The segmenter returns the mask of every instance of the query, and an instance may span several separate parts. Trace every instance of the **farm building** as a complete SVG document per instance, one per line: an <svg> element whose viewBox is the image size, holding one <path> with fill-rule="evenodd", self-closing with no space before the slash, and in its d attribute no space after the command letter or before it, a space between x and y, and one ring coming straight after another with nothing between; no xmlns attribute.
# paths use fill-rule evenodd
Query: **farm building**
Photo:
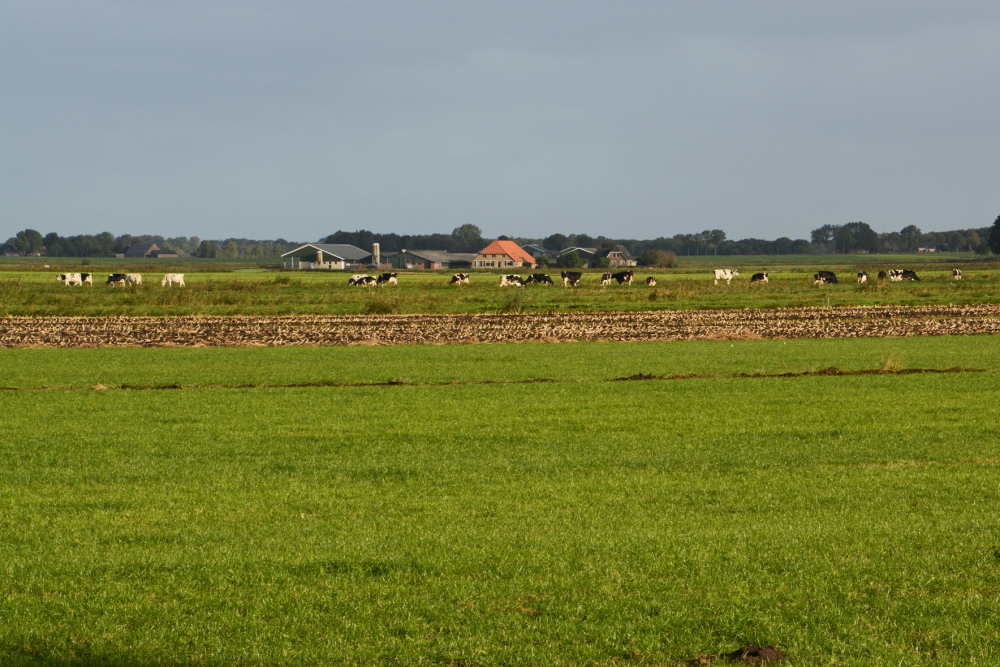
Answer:
<svg viewBox="0 0 1000 667"><path fill-rule="evenodd" d="M404 249L399 252L382 253L382 265L387 265L391 268L398 269L454 269L471 268L473 260L477 258L475 254L461 253L453 253L444 251L428 250L410 250Z"/></svg>
<svg viewBox="0 0 1000 667"><path fill-rule="evenodd" d="M936 245L932 243L921 243L917 248L917 252L928 252L932 253L937 252Z"/></svg>
<svg viewBox="0 0 1000 667"><path fill-rule="evenodd" d="M282 255L285 269L346 269L372 259L372 253L348 244L327 244L318 243L303 245Z"/></svg>
<svg viewBox="0 0 1000 667"><path fill-rule="evenodd" d="M559 254L536 244L523 245L523 249L534 257L536 260L543 257L550 261L554 261Z"/></svg>
<svg viewBox="0 0 1000 667"><path fill-rule="evenodd" d="M605 249L596 251L591 262L592 264L596 264L602 258L607 257L611 267L635 267L637 263L630 251L620 244L611 249Z"/></svg>
<svg viewBox="0 0 1000 667"><path fill-rule="evenodd" d="M126 258L135 258L156 256L154 255L160 252L159 248L156 244L144 243L139 244L133 244L126 250L123 256Z"/></svg>
<svg viewBox="0 0 1000 667"><path fill-rule="evenodd" d="M582 258L589 261L596 258L595 257L597 253L597 248L590 248L571 246L560 251L558 254L561 255L571 252L575 252Z"/></svg>
<svg viewBox="0 0 1000 667"><path fill-rule="evenodd" d="M535 258L511 240L496 240L482 250L474 257L473 266L477 268L498 268L535 267Z"/></svg>

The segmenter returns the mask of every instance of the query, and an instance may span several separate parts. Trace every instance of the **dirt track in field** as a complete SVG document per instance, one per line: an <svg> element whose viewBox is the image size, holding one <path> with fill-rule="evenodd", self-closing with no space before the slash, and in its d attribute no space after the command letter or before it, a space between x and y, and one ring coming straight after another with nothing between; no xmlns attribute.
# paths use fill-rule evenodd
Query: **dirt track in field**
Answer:
<svg viewBox="0 0 1000 667"><path fill-rule="evenodd" d="M359 345L434 344L540 341L637 341L871 337L1000 333L1000 305L968 306L811 308L554 314L336 316L247 317L9 317L0 319L0 348L29 347L105 347Z"/></svg>

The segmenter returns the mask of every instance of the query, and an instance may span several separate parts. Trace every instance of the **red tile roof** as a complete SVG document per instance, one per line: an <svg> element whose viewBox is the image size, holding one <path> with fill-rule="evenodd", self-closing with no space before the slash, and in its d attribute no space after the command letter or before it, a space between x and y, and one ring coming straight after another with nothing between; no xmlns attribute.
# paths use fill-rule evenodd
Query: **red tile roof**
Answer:
<svg viewBox="0 0 1000 667"><path fill-rule="evenodd" d="M480 251L479 255L492 254L503 254L509 256L512 260L525 262L531 264L535 263L535 258L512 241L506 240L495 240L484 249Z"/></svg>

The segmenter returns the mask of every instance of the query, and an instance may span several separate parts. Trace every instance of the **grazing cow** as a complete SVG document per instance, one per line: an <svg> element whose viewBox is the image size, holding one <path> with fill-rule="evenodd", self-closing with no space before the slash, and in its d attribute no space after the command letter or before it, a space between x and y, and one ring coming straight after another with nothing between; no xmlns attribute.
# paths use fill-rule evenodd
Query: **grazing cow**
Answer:
<svg viewBox="0 0 1000 667"><path fill-rule="evenodd" d="M617 281L619 285L626 283L631 286L633 282L633 278L634 276L633 271L624 271L615 273L610 276Z"/></svg>
<svg viewBox="0 0 1000 667"><path fill-rule="evenodd" d="M93 273L81 273L81 279L82 283L86 283L93 286Z"/></svg>
<svg viewBox="0 0 1000 667"><path fill-rule="evenodd" d="M561 275L563 286L568 287L566 286L576 287L582 278L582 272L574 272L562 271Z"/></svg>
<svg viewBox="0 0 1000 667"><path fill-rule="evenodd" d="M132 284L130 285L141 286L142 284L142 278L141 274L134 273L126 274L125 283L127 285Z"/></svg>
<svg viewBox="0 0 1000 667"><path fill-rule="evenodd" d="M526 280L525 279L525 284L535 284L552 285L554 284L550 277L546 274L530 274Z"/></svg>
<svg viewBox="0 0 1000 667"><path fill-rule="evenodd" d="M962 278L962 271L959 269L953 269L953 279L956 280L961 280Z"/></svg>
<svg viewBox="0 0 1000 667"><path fill-rule="evenodd" d="M454 274L448 284L469 284L469 274Z"/></svg>
<svg viewBox="0 0 1000 667"><path fill-rule="evenodd" d="M362 285L367 287L371 287L377 285L377 277L368 275L364 275L357 284Z"/></svg>
<svg viewBox="0 0 1000 667"><path fill-rule="evenodd" d="M839 282L834 272L827 271L820 271L814 275L814 284L824 285L825 284L835 284Z"/></svg>
<svg viewBox="0 0 1000 667"><path fill-rule="evenodd" d="M609 286L611 281L612 275L611 273L604 273L601 278L600 283L603 286Z"/></svg>
<svg viewBox="0 0 1000 667"><path fill-rule="evenodd" d="M502 287L509 286L513 286L522 287L524 284L524 282L520 275L506 275L502 276L500 286Z"/></svg>
<svg viewBox="0 0 1000 667"><path fill-rule="evenodd" d="M857 282L860 283L866 283L868 280L868 275L867 273L863 271L859 271L857 274Z"/></svg>
<svg viewBox="0 0 1000 667"><path fill-rule="evenodd" d="M740 272L736 271L727 269L717 269L714 271L715 279L714 285L715 283L717 285L719 280L726 280L727 285L731 283L732 278L738 276Z"/></svg>
<svg viewBox="0 0 1000 667"><path fill-rule="evenodd" d="M378 285L384 284L388 284L397 285L397 273L393 272L394 273L384 273L379 275L376 281Z"/></svg>
<svg viewBox="0 0 1000 667"><path fill-rule="evenodd" d="M902 280L902 276L903 272L902 270L890 270L888 273L888 280L892 282L898 282Z"/></svg>
<svg viewBox="0 0 1000 667"><path fill-rule="evenodd" d="M878 273L878 278L881 280L885 280L888 276L888 275L884 270L880 270Z"/></svg>
<svg viewBox="0 0 1000 667"><path fill-rule="evenodd" d="M67 274L62 274L57 276L57 280L64 282L65 286L82 286L83 282L81 274L77 273L71 273Z"/></svg>
<svg viewBox="0 0 1000 667"><path fill-rule="evenodd" d="M106 282L107 285L116 286L120 286L124 287L126 283L126 274L120 273L116 273L114 274L110 274Z"/></svg>
<svg viewBox="0 0 1000 667"><path fill-rule="evenodd" d="M756 273L752 275L750 281L751 283L756 282L760 282L767 283L769 282L768 277L768 272L762 272L760 273Z"/></svg>
<svg viewBox="0 0 1000 667"><path fill-rule="evenodd" d="M352 286L359 285L363 279L367 277L365 274L355 274L350 277L348 282L348 286Z"/></svg>
<svg viewBox="0 0 1000 667"><path fill-rule="evenodd" d="M654 277L650 276L651 277L647 277L646 282L647 286L653 287L656 285L656 281Z"/></svg>
<svg viewBox="0 0 1000 667"><path fill-rule="evenodd" d="M161 286L170 286L177 285L180 287L185 287L184 274L168 273L170 274L165 274L161 282Z"/></svg>
<svg viewBox="0 0 1000 667"><path fill-rule="evenodd" d="M910 270L903 270L901 276L901 280L914 281L921 281L917 275L914 271Z"/></svg>

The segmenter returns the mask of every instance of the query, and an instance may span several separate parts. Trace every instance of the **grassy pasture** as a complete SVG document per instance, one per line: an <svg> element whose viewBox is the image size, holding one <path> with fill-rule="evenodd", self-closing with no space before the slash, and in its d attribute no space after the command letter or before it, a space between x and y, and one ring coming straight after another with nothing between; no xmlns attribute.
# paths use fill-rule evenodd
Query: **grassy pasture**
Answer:
<svg viewBox="0 0 1000 667"><path fill-rule="evenodd" d="M776 643L801 665L996 664L1000 657L1000 489L997 484L1000 372L837 377L721 378L608 383L606 379L639 372L725 374L730 343L554 344L391 348L0 350L6 386L84 386L172 382L221 388L153 391L0 391L4 433L0 445L0 663L13 665L280 664L673 664L751 643ZM995 369L1000 356L994 339L980 336L885 340L790 341L785 352L796 368L905 366ZM558 383L236 388L224 385L320 382L332 376L358 381L407 376L413 382L552 378ZM747 373L776 366L781 343L747 340L733 356Z"/></svg>
<svg viewBox="0 0 1000 667"><path fill-rule="evenodd" d="M750 284L750 267L729 285L714 285L710 266L692 268L694 262L683 263L679 269L637 270L637 285L600 287L599 272L588 272L580 288L545 287L499 288L499 272L474 272L469 286L448 286L449 273L422 271L400 272L398 287L364 288L346 286L348 275L342 272L276 271L249 269L228 272L187 270L185 289L160 287L161 271L144 273L145 284L138 288L113 288L102 285L68 288L55 280L56 271L0 271L0 315L251 315L265 316L301 314L338 315L412 313L570 312L714 308L763 308L832 305L914 305L994 303L1000 301L1000 267L984 262L964 269L963 281L951 280L951 269L933 262L919 269L922 282L893 283L875 281L861 286L852 280L859 265L842 266L811 260L815 263L781 266L757 265L770 273L770 284ZM813 285L812 275L818 268L836 268L843 283L821 287ZM654 289L643 284L649 274L659 281ZM877 268L867 267L873 277Z"/></svg>

